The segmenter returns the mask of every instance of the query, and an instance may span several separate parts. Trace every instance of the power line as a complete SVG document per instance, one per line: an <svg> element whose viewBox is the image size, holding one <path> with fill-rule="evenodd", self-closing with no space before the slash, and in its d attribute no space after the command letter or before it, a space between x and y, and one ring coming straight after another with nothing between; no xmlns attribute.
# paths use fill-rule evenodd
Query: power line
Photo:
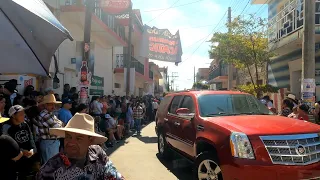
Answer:
<svg viewBox="0 0 320 180"><path fill-rule="evenodd" d="M202 45L206 40L208 37L214 33L216 29L222 21L226 15L228 11L225 12L225 13L218 23L211 32L211 33L206 36L205 41L204 39L201 43L193 52L186 60L181 62L180 64L189 60L190 58L191 60L191 58L194 54Z"/></svg>
<svg viewBox="0 0 320 180"><path fill-rule="evenodd" d="M251 0L248 0L248 2L240 14L240 16L241 16L249 4Z"/></svg>
<svg viewBox="0 0 320 180"><path fill-rule="evenodd" d="M160 11L168 9L180 7L189 5L194 4L205 0L199 0L197 1L196 1L188 3L175 6L174 6L167 8L157 9L142 11L145 12L151 12Z"/></svg>
<svg viewBox="0 0 320 180"><path fill-rule="evenodd" d="M148 24L163 14L168 10L174 6L174 5L180 1L181 0L178 0L174 3L173 3L170 7L165 9L164 11L154 18L147 23Z"/></svg>

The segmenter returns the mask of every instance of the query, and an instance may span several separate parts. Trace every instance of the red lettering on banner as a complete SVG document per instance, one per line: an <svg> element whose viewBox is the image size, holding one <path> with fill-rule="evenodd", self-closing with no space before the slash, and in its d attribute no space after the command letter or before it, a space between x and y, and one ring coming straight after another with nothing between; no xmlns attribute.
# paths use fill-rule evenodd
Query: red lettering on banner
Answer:
<svg viewBox="0 0 320 180"><path fill-rule="evenodd" d="M24 81L24 85L25 87L29 85L33 85L33 79L32 78L28 80L26 80Z"/></svg>
<svg viewBox="0 0 320 180"><path fill-rule="evenodd" d="M171 55L176 55L178 51L178 47L175 46L175 47L159 43L155 43L151 42L149 45L149 50L153 52L165 54L165 53Z"/></svg>

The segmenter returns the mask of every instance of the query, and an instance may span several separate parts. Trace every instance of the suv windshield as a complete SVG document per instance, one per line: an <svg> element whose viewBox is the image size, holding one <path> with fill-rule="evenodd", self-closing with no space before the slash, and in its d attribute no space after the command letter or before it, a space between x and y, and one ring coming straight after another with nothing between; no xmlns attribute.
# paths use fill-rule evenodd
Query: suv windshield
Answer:
<svg viewBox="0 0 320 180"><path fill-rule="evenodd" d="M209 94L207 95L202 95L198 97L198 99L200 114L203 117L226 116L237 115L272 115L273 113L255 97L251 95L241 94Z"/></svg>

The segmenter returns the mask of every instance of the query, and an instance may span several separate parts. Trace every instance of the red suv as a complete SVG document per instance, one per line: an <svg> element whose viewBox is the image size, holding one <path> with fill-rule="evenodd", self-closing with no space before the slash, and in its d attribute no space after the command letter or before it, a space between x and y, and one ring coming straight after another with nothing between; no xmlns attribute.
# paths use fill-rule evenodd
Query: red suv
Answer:
<svg viewBox="0 0 320 180"><path fill-rule="evenodd" d="M228 91L184 91L167 95L161 103L156 116L156 131L158 135L158 149L161 156L168 159L171 157L173 151L177 152L194 162L194 179L199 180L282 180L320 179L320 141L319 134L320 130L319 126L305 121L274 115L258 100L253 96L245 93Z"/></svg>

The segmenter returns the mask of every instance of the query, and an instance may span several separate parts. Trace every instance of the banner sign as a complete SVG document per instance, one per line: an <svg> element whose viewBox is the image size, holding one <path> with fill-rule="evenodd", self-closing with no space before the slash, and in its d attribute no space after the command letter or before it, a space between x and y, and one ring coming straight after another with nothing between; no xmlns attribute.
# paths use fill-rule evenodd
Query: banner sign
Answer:
<svg viewBox="0 0 320 180"><path fill-rule="evenodd" d="M102 9L108 13L109 14L115 15L124 14L124 13L129 11L131 4L131 0L100 0Z"/></svg>
<svg viewBox="0 0 320 180"><path fill-rule="evenodd" d="M104 78L102 77L96 76L92 76L91 82L91 86L104 87Z"/></svg>
<svg viewBox="0 0 320 180"><path fill-rule="evenodd" d="M152 28L146 25L144 27L143 37L141 43L142 43L141 47L141 56L151 59L156 60L169 62L173 62L177 64L181 61L182 51L179 32L178 30L175 35L171 34L169 30L167 29L159 29L155 27Z"/></svg>
<svg viewBox="0 0 320 180"><path fill-rule="evenodd" d="M104 90L96 89L90 89L89 92L90 90L89 94L95 96L103 96L104 94Z"/></svg>

